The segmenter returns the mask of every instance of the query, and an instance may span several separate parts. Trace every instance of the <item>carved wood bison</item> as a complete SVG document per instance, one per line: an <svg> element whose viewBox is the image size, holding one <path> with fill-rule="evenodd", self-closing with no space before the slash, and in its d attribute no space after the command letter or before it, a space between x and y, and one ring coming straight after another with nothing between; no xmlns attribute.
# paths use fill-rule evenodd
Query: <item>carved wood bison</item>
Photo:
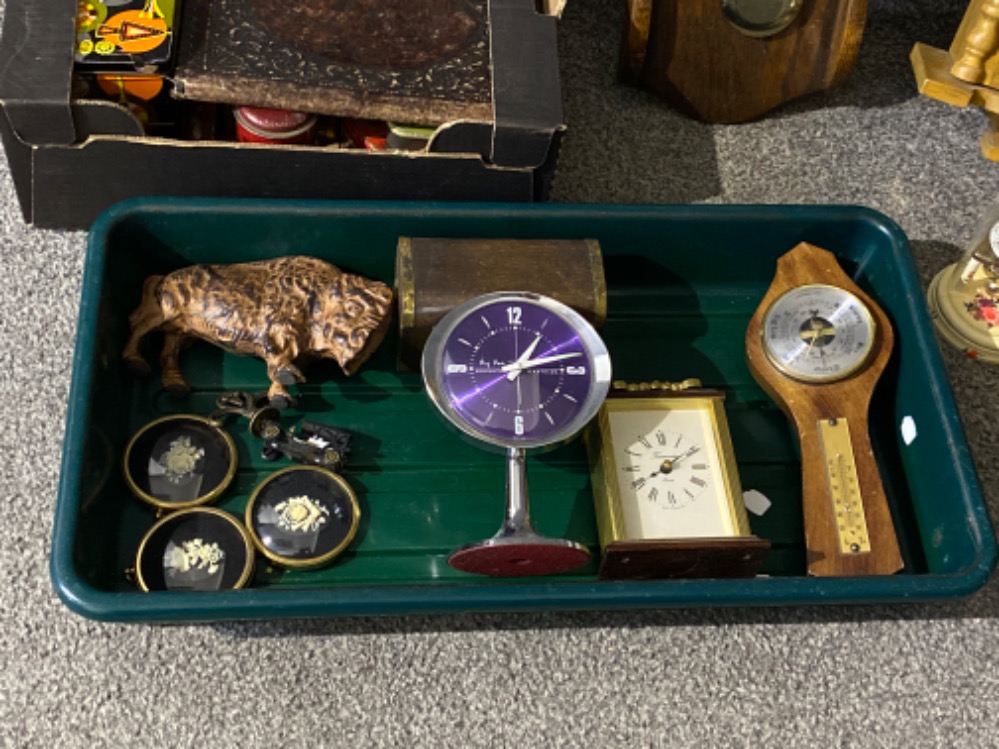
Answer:
<svg viewBox="0 0 999 749"><path fill-rule="evenodd" d="M295 361L305 357L333 358L348 376L357 370L380 343L390 323L393 293L388 285L345 272L317 258L294 256L270 260L227 265L217 264L196 265L146 279L140 304L129 317L131 333L122 357L133 370L146 375L151 369L138 348L145 335L159 329L165 334L160 358L164 388L177 394L187 394L190 389L179 368L179 352L186 340L197 337L236 354L252 354L264 360L271 383L268 393L271 403L280 408L293 401L285 386L305 381Z"/></svg>

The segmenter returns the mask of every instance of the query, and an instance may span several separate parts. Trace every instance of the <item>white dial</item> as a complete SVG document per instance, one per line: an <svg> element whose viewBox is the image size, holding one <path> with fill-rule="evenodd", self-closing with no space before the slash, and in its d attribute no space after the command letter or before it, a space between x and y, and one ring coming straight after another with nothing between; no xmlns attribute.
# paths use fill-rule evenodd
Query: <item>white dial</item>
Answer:
<svg viewBox="0 0 999 749"><path fill-rule="evenodd" d="M875 323L867 307L858 297L842 288L821 284L810 284L795 288L781 295L770 307L764 316L762 330L764 351L774 366L788 376L806 382L833 382L853 374L865 364L872 350L875 334Z"/></svg>
<svg viewBox="0 0 999 749"><path fill-rule="evenodd" d="M633 411L612 411L607 416L615 450L614 461L618 491L622 497L632 497L634 501L622 503L626 534L630 537L653 538L715 537L731 535L734 531L731 518L716 499L723 486L720 457L712 433L708 412L704 408L673 406L668 409Z"/></svg>

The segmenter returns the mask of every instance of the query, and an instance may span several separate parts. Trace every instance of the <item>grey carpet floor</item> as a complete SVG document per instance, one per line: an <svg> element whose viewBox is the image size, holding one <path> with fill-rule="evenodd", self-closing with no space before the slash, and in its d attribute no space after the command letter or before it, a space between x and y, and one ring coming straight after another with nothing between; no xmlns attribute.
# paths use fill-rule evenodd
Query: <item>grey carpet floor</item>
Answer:
<svg viewBox="0 0 999 749"><path fill-rule="evenodd" d="M527 746L999 747L999 587L994 581L970 598L928 605L488 615L184 626L102 625L74 615L57 600L49 581L47 564L86 234L40 231L23 226L4 161L0 161L0 485L4 492L0 542L0 744L8 747ZM977 142L987 123L981 111L955 109L917 96L906 55L916 40L947 47L964 3L873 2L857 68L843 87L788 105L752 125L710 126L684 119L647 94L614 84L620 8L610 0L570 0L559 30L568 126L554 192L556 201L636 203L861 203L888 214L908 233L923 282L958 257L986 204L999 192L999 165L982 159ZM990 512L999 518L997 371L944 347L944 358Z"/></svg>

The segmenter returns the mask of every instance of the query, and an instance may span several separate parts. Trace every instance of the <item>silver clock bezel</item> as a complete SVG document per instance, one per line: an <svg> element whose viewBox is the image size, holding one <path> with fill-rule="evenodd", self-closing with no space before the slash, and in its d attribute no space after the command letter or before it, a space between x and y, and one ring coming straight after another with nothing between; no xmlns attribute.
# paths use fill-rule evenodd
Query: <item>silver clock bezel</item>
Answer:
<svg viewBox="0 0 999 749"><path fill-rule="evenodd" d="M496 447L529 449L561 443L576 435L596 414L605 399L611 383L612 374L610 356L605 343L592 325L580 314L568 306L550 297L530 292L502 291L480 295L457 306L446 314L434 327L425 345L421 361L425 389L431 401L450 424L469 437ZM444 347L451 334L460 323L483 307L504 302L527 303L537 305L562 318L578 335L588 353L592 370L591 385L585 399L571 420L544 439L500 439L479 429L467 421L452 405L444 389L442 368Z"/></svg>

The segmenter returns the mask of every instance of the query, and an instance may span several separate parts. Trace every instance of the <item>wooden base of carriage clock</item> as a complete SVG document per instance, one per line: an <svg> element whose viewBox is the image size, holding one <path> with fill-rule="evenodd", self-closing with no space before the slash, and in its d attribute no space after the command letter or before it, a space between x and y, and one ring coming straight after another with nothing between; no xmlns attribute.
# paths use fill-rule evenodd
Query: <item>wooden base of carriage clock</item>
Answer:
<svg viewBox="0 0 999 749"><path fill-rule="evenodd" d="M775 278L749 325L746 336L747 360L753 376L791 419L800 438L804 519L809 575L842 576L891 574L904 567L893 524L869 436L868 413L872 392L890 357L894 336L887 316L841 269L833 253L803 242L779 259Z"/></svg>
<svg viewBox="0 0 999 749"><path fill-rule="evenodd" d="M830 88L845 79L855 63L866 18L867 0L626 0L628 6L619 70L621 78L653 92L685 114L711 123L735 123L755 119L790 99Z"/></svg>
<svg viewBox="0 0 999 749"><path fill-rule="evenodd" d="M999 0L971 0L949 50L938 49L921 43L916 43L909 56L920 94L957 107L975 106L983 109L988 116L990 128L981 138L981 149L984 156L993 161L999 161Z"/></svg>

